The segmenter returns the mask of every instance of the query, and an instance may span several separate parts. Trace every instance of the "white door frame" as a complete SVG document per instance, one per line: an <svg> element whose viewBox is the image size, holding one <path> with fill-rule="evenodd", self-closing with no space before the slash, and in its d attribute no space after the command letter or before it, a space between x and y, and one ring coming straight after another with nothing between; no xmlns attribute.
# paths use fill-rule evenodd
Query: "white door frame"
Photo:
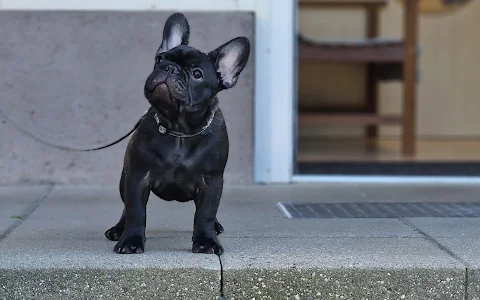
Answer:
<svg viewBox="0 0 480 300"><path fill-rule="evenodd" d="M295 103L296 61L295 41L296 21L296 1L286 0L257 0L269 6L269 17L257 16L256 23L256 49L255 56L256 64L255 77L255 112L254 126L255 130L254 149L255 157L254 161L255 181L261 183L288 183L292 181L294 162L294 147L295 143L294 136L295 120L294 107ZM257 12L258 14L268 10L266 6Z"/></svg>
<svg viewBox="0 0 480 300"><path fill-rule="evenodd" d="M251 11L255 13L254 68L255 87L254 98L254 181L260 183L284 183L291 182L293 174L294 124L294 88L296 75L294 30L296 26L296 1L290 0L178 0L171 1L157 0L86 0L76 1L54 0L0 0L0 10L105 10L116 11L120 10L139 11L166 10L189 11L225 11L229 10L244 11Z"/></svg>

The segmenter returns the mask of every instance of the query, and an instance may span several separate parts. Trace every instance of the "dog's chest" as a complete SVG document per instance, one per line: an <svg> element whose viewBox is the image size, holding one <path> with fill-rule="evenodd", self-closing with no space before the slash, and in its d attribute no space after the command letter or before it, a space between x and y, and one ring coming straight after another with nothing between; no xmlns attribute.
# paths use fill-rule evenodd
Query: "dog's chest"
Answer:
<svg viewBox="0 0 480 300"><path fill-rule="evenodd" d="M182 152L174 153L171 152L166 155L163 162L163 167L167 169L178 169L183 167L188 160L187 154Z"/></svg>
<svg viewBox="0 0 480 300"><path fill-rule="evenodd" d="M201 145L192 141L178 138L180 139L170 139L168 143L162 144L161 148L158 154L159 170L164 177L168 181L180 182L184 180L195 181L195 177L201 177L205 170L205 163L206 157L204 157Z"/></svg>
<svg viewBox="0 0 480 300"><path fill-rule="evenodd" d="M190 149L187 144L180 139L175 139L174 142L169 145L164 145L167 147L161 147L164 149L161 153L162 168L171 169L181 168L189 159L194 149Z"/></svg>
<svg viewBox="0 0 480 300"><path fill-rule="evenodd" d="M154 191L157 195L163 199L168 200L187 201L193 199L202 184L202 170L198 170L198 164L195 160L195 153L196 149L189 145L176 141L164 148L159 155L159 163L155 178Z"/></svg>

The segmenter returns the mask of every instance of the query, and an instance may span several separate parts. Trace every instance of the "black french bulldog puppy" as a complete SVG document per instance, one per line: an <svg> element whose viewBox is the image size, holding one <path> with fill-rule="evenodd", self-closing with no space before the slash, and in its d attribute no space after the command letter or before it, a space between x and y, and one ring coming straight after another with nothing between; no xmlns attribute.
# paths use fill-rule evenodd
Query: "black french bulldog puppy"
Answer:
<svg viewBox="0 0 480 300"><path fill-rule="evenodd" d="M118 241L114 248L115 253L142 253L145 247L146 207L150 192L165 200L184 202L193 200L196 207L194 220L192 252L197 253L209 253L222 254L224 250L216 237L224 230L216 218L223 187L223 176L229 152L229 143L224 117L218 105L217 93L234 86L249 57L250 47L248 39L244 37L235 38L207 54L188 46L190 30L187 20L183 14L175 13L168 18L165 24L162 42L156 54L154 68L145 83L144 93L151 106L138 125L130 140L126 150L120 182L120 194L124 204L124 209L119 222L104 233L109 240Z"/></svg>

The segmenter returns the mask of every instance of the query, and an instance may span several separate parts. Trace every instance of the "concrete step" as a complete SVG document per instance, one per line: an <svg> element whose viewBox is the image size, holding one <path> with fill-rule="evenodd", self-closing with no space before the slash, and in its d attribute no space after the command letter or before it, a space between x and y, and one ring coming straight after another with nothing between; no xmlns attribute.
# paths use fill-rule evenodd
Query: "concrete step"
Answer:
<svg viewBox="0 0 480 300"><path fill-rule="evenodd" d="M277 201L429 201L477 201L478 188L449 186L425 187L334 185L226 187L218 216L226 231L219 237L226 251L222 258L224 270L224 289L226 299L480 299L479 254L480 218L361 219L286 219L275 205ZM38 187L0 187L0 299L218 299L220 286L220 263L215 255L190 253L194 207L192 203L170 203L151 197L148 208L146 253L136 255L118 255L112 251L114 244L103 236L103 232L118 221L122 208L116 187L72 186Z"/></svg>
<svg viewBox="0 0 480 300"><path fill-rule="evenodd" d="M345 267L336 269L311 267L307 269L291 268L272 269L246 267L225 271L225 299L446 299L465 299L465 269L459 268L436 269L432 268L377 269ZM199 267L173 268L147 267L126 269L104 268L83 268L79 269L65 268L56 268L13 270L2 270L0 277L0 299L156 299L219 299L218 271ZM467 299L478 299L478 294L473 294Z"/></svg>

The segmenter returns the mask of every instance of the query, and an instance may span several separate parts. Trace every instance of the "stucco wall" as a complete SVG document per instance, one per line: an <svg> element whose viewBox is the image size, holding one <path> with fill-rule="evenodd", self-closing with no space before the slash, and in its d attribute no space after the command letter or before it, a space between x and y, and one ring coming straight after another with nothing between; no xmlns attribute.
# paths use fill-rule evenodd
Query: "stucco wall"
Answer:
<svg viewBox="0 0 480 300"><path fill-rule="evenodd" d="M98 146L113 141L129 130L149 106L143 95L143 84L152 67L153 57L161 38L163 25L170 12L51 12L44 11L30 12L1 11L0 16L0 64L2 68L0 75L0 104L5 111L25 128L43 138L59 144L78 147ZM0 125L0 158L2 165L0 172L0 184L35 182L118 184L126 142L98 152L80 153L71 153L48 148L23 135L2 118ZM227 183L243 184L252 182L253 168L253 48L250 59L235 88L220 93L220 105L226 117L231 143L231 149L225 177ZM185 13L190 22L191 32L190 44L206 52L237 36L248 36L254 48L253 37L254 19L253 14L246 12Z"/></svg>

